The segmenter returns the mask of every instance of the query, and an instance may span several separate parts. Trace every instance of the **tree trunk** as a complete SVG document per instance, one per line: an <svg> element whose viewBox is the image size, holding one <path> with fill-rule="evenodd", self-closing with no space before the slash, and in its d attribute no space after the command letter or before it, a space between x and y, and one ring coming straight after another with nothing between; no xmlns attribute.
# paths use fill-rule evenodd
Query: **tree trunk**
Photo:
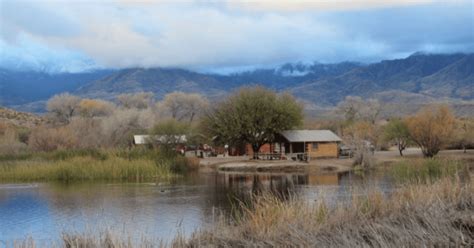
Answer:
<svg viewBox="0 0 474 248"><path fill-rule="evenodd" d="M193 111L190 117L189 123L192 123L194 118L195 114Z"/></svg>
<svg viewBox="0 0 474 248"><path fill-rule="evenodd" d="M253 155L253 159L258 159L258 155L261 145L256 144L252 144Z"/></svg>

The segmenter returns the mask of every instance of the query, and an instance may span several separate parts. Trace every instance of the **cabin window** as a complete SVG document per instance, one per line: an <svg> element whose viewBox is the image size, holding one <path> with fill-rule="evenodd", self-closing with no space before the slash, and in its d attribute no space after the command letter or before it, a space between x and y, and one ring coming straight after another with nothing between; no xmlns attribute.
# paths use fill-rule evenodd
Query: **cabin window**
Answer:
<svg viewBox="0 0 474 248"><path fill-rule="evenodd" d="M318 148L318 143L312 143L312 150L317 150Z"/></svg>

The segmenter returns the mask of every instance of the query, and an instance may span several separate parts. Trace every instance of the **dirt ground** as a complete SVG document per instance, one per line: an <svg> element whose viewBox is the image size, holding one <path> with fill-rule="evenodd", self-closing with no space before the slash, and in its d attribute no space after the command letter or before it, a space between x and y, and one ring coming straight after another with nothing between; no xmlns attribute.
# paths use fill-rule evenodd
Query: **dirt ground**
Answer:
<svg viewBox="0 0 474 248"><path fill-rule="evenodd" d="M314 159L308 162L283 161L279 160L274 161L266 160L255 161L250 159L248 156L232 156L228 157L217 157L205 158L200 160L201 172L206 172L218 170L231 171L262 172L284 172L308 170L311 172L319 172L324 171L339 172L352 170L353 166L352 167L353 160L350 158L326 159ZM400 157L398 150L394 149L387 151L376 151L374 155L376 160L376 163L380 165L387 165L408 158L422 158L423 156L420 149L416 148L409 148L403 152L404 156ZM465 160L474 163L474 150L469 150L465 153L461 150L448 150L439 152L438 157L444 158L452 158Z"/></svg>

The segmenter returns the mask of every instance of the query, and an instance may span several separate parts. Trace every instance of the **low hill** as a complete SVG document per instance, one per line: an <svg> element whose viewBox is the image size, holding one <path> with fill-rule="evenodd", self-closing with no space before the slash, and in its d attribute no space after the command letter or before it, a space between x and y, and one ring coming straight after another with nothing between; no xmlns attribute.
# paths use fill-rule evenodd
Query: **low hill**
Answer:
<svg viewBox="0 0 474 248"><path fill-rule="evenodd" d="M39 125L45 122L44 118L40 116L34 114L16 111L11 109L0 107L0 123L4 123L9 124L16 126L31 127Z"/></svg>

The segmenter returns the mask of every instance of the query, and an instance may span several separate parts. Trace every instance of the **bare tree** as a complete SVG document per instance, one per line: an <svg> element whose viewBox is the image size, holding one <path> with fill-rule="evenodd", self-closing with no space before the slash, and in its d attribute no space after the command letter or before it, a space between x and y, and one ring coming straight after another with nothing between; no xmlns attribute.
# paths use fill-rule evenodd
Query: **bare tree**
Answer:
<svg viewBox="0 0 474 248"><path fill-rule="evenodd" d="M361 97L357 96L345 96L347 97L343 101L339 102L336 108L336 112L343 115L346 121L346 122L350 123L354 121L358 118L359 118L359 112L363 106L364 102Z"/></svg>
<svg viewBox="0 0 474 248"><path fill-rule="evenodd" d="M132 139L133 134L142 133L145 129L140 123L140 116L141 111L130 109L126 109L124 110L119 110L115 111L113 115L107 117L102 120L102 130L104 137L104 142L107 146L114 147L119 147L117 146L125 147L131 145Z"/></svg>
<svg viewBox="0 0 474 248"><path fill-rule="evenodd" d="M127 109L133 108L140 109L146 109L153 105L154 103L154 94L151 92L137 92L139 93L134 93L122 94L116 97L120 106Z"/></svg>
<svg viewBox="0 0 474 248"><path fill-rule="evenodd" d="M364 100L358 96L348 96L337 105L336 112L343 115L347 123L351 123L357 120L363 120L368 121L374 124L379 116L381 108L380 104L377 99L372 99Z"/></svg>
<svg viewBox="0 0 474 248"><path fill-rule="evenodd" d="M366 120L373 124L376 122L381 110L381 106L378 100L376 99L368 99L368 100L364 102L360 111L359 110L361 118Z"/></svg>
<svg viewBox="0 0 474 248"><path fill-rule="evenodd" d="M172 118L178 120L178 121L187 120L191 123L197 115L203 112L209 105L209 103L207 99L201 95L196 93L192 93L190 94L182 92L173 92L166 95L163 100L162 106L168 110Z"/></svg>
<svg viewBox="0 0 474 248"><path fill-rule="evenodd" d="M68 93L64 93L62 94L56 95L49 99L47 103L47 111L53 114L57 121L65 123L69 123L72 117L76 114L81 98L75 96Z"/></svg>

